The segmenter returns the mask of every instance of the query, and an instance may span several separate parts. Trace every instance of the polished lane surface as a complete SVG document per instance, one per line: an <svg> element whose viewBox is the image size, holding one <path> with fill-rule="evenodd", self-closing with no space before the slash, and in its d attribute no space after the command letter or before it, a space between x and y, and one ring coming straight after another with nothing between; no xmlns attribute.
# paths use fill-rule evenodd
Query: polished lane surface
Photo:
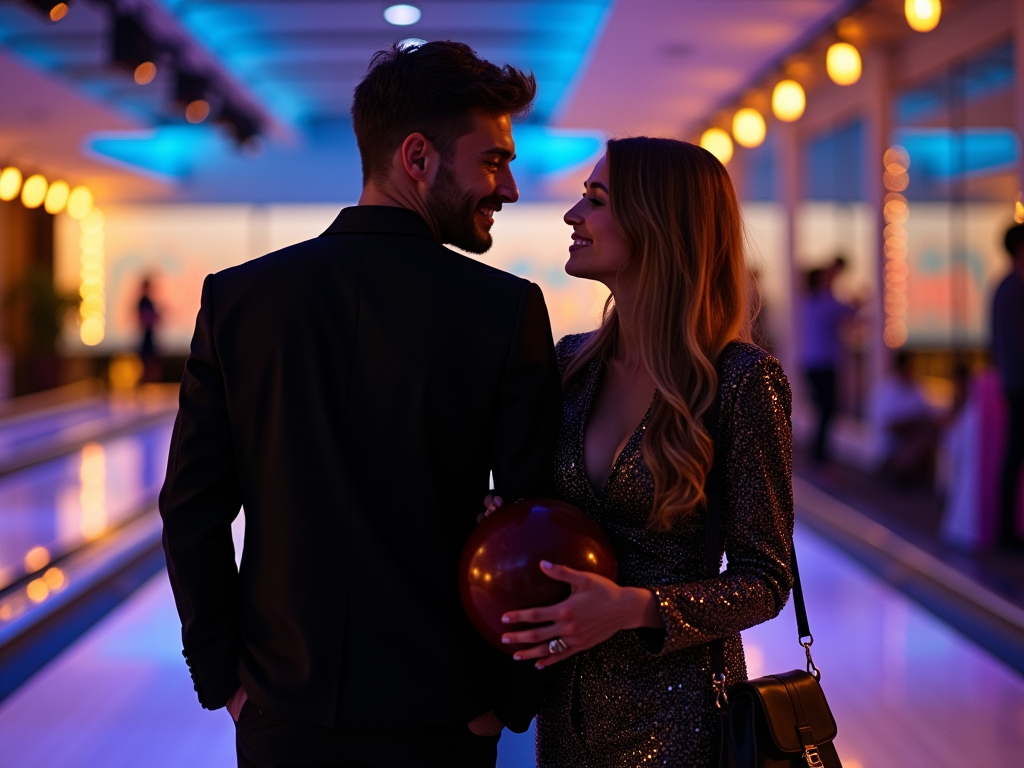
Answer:
<svg viewBox="0 0 1024 768"><path fill-rule="evenodd" d="M839 725L838 747L846 768L994 768L1014 764L1024 752L1024 679L902 596L815 534L801 529L797 537L818 663L823 671L822 683ZM211 768L233 764L233 728L225 711L207 712L199 708L180 652L179 627L165 573L160 574L0 706L0 737L6 764L20 768L165 767ZM787 670L804 664L790 607L779 619L745 633L751 675ZM506 736L501 740L500 768L532 768L530 737Z"/></svg>
<svg viewBox="0 0 1024 768"><path fill-rule="evenodd" d="M27 458L50 455L66 446L75 447L88 441L102 439L105 435L122 431L141 421L150 421L163 415L173 416L175 401L171 389L160 387L153 387L136 393L86 398L79 402L48 409L42 412L10 417L0 420L0 474L5 474L9 467L21 467Z"/></svg>
<svg viewBox="0 0 1024 768"><path fill-rule="evenodd" d="M171 416L163 422L124 436L87 444L73 453L0 477L0 589L98 537L153 505L164 477L171 429Z"/></svg>

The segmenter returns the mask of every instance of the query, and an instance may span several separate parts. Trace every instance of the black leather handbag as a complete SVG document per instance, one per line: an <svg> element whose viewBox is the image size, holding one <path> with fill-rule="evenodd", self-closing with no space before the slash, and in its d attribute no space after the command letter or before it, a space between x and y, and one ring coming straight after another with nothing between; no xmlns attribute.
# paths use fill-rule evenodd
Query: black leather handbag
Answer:
<svg viewBox="0 0 1024 768"><path fill-rule="evenodd" d="M718 640L710 643L712 680L715 689L718 714L718 767L723 768L843 768L833 743L838 729L820 685L820 673L811 656L812 637L809 628L795 551L792 556L793 596L798 628L798 641L806 653L807 668L735 683L726 690L725 679L724 641ZM717 406L707 421L708 430L716 446L715 459L707 480L706 562L708 577L719 576L722 549L720 505L722 468L718 449Z"/></svg>

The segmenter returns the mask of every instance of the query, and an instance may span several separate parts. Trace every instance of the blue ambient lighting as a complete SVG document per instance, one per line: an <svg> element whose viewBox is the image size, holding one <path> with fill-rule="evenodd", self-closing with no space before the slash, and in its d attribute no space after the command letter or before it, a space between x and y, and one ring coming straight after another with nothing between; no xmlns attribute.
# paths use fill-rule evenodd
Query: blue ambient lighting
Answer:
<svg viewBox="0 0 1024 768"><path fill-rule="evenodd" d="M929 176L946 180L960 172L968 175L989 173L1011 168L1017 163L1019 156L1019 146L1016 134L1010 129L978 128L967 130L958 134L946 129L904 129L896 132L895 142L905 147L911 158L911 179L921 176Z"/></svg>
<svg viewBox="0 0 1024 768"><path fill-rule="evenodd" d="M393 25L400 26L405 26L417 23L421 17L421 12L417 7L407 4L399 4L387 7L384 11L384 17L387 22Z"/></svg>
<svg viewBox="0 0 1024 768"><path fill-rule="evenodd" d="M573 170L589 160L595 161L604 150L605 138L600 132L558 129L528 124L513 127L513 136L516 146L516 159L513 165L513 173L523 173L533 176L550 176Z"/></svg>
<svg viewBox="0 0 1024 768"><path fill-rule="evenodd" d="M218 155L234 153L228 140L217 130L211 126L184 126L174 125L151 130L96 132L86 138L85 154L100 155L99 159L114 162L163 181L179 181L191 176L193 169Z"/></svg>

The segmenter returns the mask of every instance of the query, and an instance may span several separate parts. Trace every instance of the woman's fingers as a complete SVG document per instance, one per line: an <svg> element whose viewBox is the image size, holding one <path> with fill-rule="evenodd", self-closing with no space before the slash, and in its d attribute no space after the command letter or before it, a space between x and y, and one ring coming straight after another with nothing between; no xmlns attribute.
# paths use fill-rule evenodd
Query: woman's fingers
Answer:
<svg viewBox="0 0 1024 768"><path fill-rule="evenodd" d="M556 654L551 654L549 650L547 655L541 657L535 662L535 666L539 671L558 662L570 657L578 651L568 647L567 650Z"/></svg>
<svg viewBox="0 0 1024 768"><path fill-rule="evenodd" d="M503 501L501 497L493 494L488 494L484 500L485 511L482 516L478 520L491 514L503 505Z"/></svg>
<svg viewBox="0 0 1024 768"><path fill-rule="evenodd" d="M557 623L502 634L502 643L507 644L528 644L544 642L568 633L571 628L564 623Z"/></svg>
<svg viewBox="0 0 1024 768"><path fill-rule="evenodd" d="M593 578L593 574L585 571L580 571L564 566L551 563L543 559L540 563L540 568L545 574L551 578L568 583L575 587L581 587L587 585Z"/></svg>
<svg viewBox="0 0 1024 768"><path fill-rule="evenodd" d="M536 624L555 621L562 618L566 618L563 605L560 603L552 606L541 607L508 612L502 616L502 623L507 624L517 624L521 623Z"/></svg>
<svg viewBox="0 0 1024 768"><path fill-rule="evenodd" d="M520 650L515 653L513 658L517 660L527 660L536 659L535 665L537 669L542 669L574 655L577 651L570 647L564 651L553 655L546 643L526 649Z"/></svg>

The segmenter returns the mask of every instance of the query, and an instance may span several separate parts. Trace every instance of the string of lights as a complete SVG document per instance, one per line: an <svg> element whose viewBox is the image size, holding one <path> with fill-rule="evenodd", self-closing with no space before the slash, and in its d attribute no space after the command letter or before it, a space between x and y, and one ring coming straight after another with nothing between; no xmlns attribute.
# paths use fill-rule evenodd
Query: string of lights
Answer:
<svg viewBox="0 0 1024 768"><path fill-rule="evenodd" d="M905 148L895 145L886 150L883 159L883 184L888 191L884 198L883 217L885 224L883 232L883 306L885 317L883 341L890 348L899 348L907 341L908 335L906 320L908 304L906 292L909 267L907 262L908 240L905 226L909 218L909 207L906 197L902 193L909 185L910 157Z"/></svg>
<svg viewBox="0 0 1024 768"><path fill-rule="evenodd" d="M740 99L742 106L734 111L731 118L731 135L726 129L728 109L716 118L722 124L711 126L702 132L699 143L726 165L734 154L733 141L743 147L751 149L761 145L766 138L767 128L764 110L754 105L766 102L760 93L770 90L770 113L777 120L783 122L795 122L803 116L807 103L807 98L802 73L806 73L808 61L793 61L787 66L780 67L785 73L782 77L777 72L768 78L768 83L754 88ZM855 43L860 27L853 18L844 18L836 23L830 34L834 40L825 51L825 71L832 82L840 86L849 86L859 82L863 67L861 54ZM941 15L941 0L905 0L905 17L909 27L916 32L929 32L938 25Z"/></svg>

